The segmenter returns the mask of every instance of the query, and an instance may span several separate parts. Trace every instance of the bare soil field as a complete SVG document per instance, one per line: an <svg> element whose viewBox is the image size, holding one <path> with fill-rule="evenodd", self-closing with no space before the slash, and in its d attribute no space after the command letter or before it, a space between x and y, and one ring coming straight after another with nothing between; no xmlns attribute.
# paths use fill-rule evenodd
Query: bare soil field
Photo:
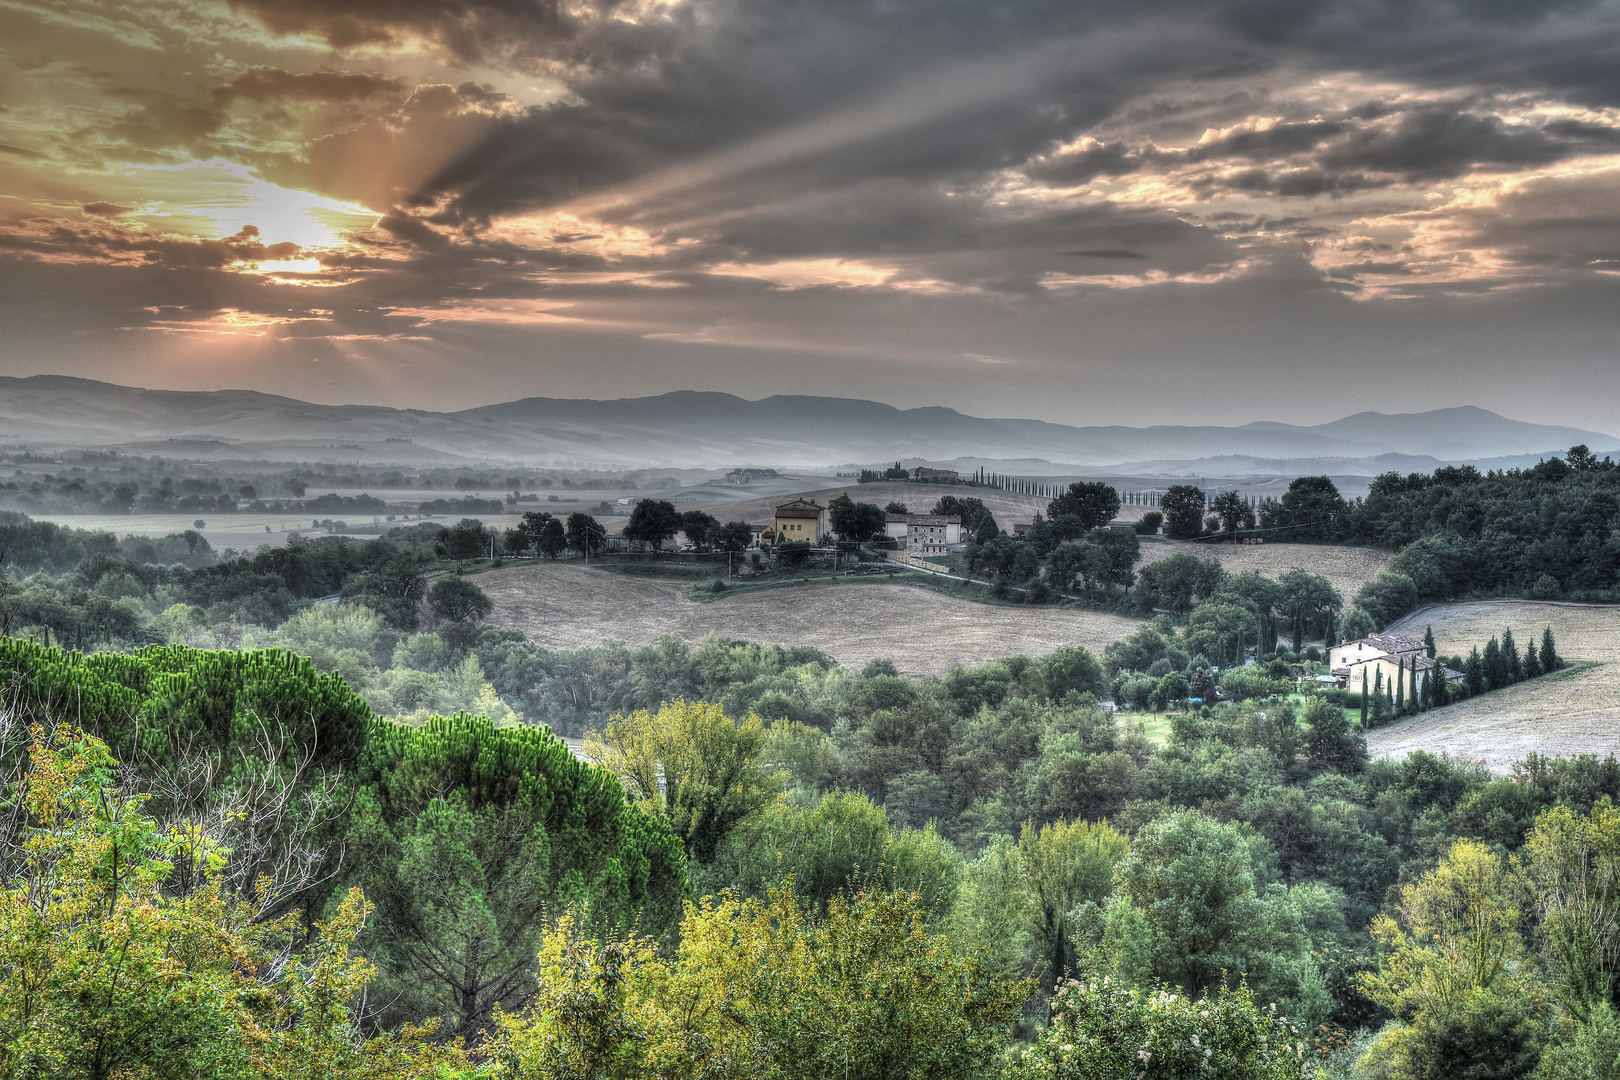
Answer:
<svg viewBox="0 0 1620 1080"><path fill-rule="evenodd" d="M989 508L1002 529L1010 531L1013 524L1032 521L1036 513L1044 513L1050 500L1034 496L1009 493L996 488L890 482L876 482L823 488L791 496L775 496L732 503L713 511L725 521L740 520L755 523L771 521L775 507L793 498L809 499L824 505L841 494L848 494L852 500L884 506L891 502L899 502L915 513L927 513L943 495L954 495L960 498L978 498Z"/></svg>
<svg viewBox="0 0 1620 1080"><path fill-rule="evenodd" d="M1141 626L1138 621L1114 615L1065 609L1003 607L987 605L897 583L857 583L813 586L726 597L702 604L687 600L678 585L565 564L522 566L480 574L475 580L496 604L491 623L520 629L537 643L554 649L577 648L612 638L634 647L654 643L662 634L675 634L693 643L712 632L726 638L820 647L845 665L858 667L875 657L889 657L906 673L940 676L958 664L970 665L1013 654L1038 655L1063 646L1082 645L1095 653Z"/></svg>
<svg viewBox="0 0 1620 1080"><path fill-rule="evenodd" d="M1349 605L1363 585L1373 580L1386 565L1392 553L1382 549L1282 543L1247 545L1220 544L1162 540L1144 540L1139 567L1181 553L1216 558L1229 573L1256 573L1275 579L1295 568L1326 577Z"/></svg>
<svg viewBox="0 0 1620 1080"><path fill-rule="evenodd" d="M1432 625L1438 650L1442 655L1463 654L1509 627L1520 644L1539 643L1543 628L1551 625L1559 652L1567 660L1600 662L1591 666L1529 681L1368 733L1369 751L1376 757L1402 757L1413 749L1448 752L1457 757L1486 764L1493 772L1506 773L1531 751L1558 756L1620 753L1620 607L1532 601L1481 601L1444 605L1421 610L1390 627L1418 637Z"/></svg>

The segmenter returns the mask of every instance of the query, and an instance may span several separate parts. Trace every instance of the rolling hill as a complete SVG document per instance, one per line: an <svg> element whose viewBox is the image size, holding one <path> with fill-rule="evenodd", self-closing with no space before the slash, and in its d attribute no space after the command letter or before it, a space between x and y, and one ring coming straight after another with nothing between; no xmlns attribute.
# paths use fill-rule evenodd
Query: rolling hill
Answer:
<svg viewBox="0 0 1620 1080"><path fill-rule="evenodd" d="M1620 438L1597 432L1517 421L1471 406L1396 416L1367 412L1312 427L1262 421L1239 426L1075 427L1033 420L980 418L941 407L902 409L872 401L781 395L753 402L723 393L689 391L609 401L531 398L449 413L359 405L319 405L252 391L182 391L148 390L60 376L0 378L0 443L45 448L108 447L173 456L412 462L489 460L604 466L726 467L745 463L823 468L841 463L912 459L1036 459L1082 467L1149 461L1161 464L1210 458L1339 460L1398 455L1448 461L1551 453L1582 442L1599 451L1620 449Z"/></svg>

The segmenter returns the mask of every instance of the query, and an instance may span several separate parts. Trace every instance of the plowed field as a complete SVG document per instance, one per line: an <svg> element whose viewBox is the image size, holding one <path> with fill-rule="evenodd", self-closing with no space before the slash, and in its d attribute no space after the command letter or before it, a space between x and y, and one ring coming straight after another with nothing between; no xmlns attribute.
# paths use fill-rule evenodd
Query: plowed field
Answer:
<svg viewBox="0 0 1620 1080"><path fill-rule="evenodd" d="M1142 624L1120 616L1065 609L990 606L903 584L864 582L775 590L720 598L700 605L685 598L678 586L566 564L524 566L490 572L475 579L496 604L491 623L522 629L533 641L551 648L577 648L611 638L636 646L653 643L663 634L676 634L694 643L710 632L729 638L820 647L846 665L859 667L874 657L890 657L903 672L941 675L954 667L1015 654L1038 655L1062 646L1081 645L1096 653Z"/></svg>

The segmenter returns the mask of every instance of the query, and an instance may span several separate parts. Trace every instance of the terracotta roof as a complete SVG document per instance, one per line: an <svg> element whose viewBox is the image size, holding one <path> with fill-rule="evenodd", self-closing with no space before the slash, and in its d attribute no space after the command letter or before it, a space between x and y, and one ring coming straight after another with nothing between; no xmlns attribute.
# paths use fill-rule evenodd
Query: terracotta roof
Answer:
<svg viewBox="0 0 1620 1080"><path fill-rule="evenodd" d="M905 519L909 525L926 526L935 526L951 524L960 524L961 518L955 515L910 515Z"/></svg>
<svg viewBox="0 0 1620 1080"><path fill-rule="evenodd" d="M809 508L818 511L823 511L827 509L811 500L797 499L781 505L777 507L778 512L784 509L791 508Z"/></svg>
<svg viewBox="0 0 1620 1080"><path fill-rule="evenodd" d="M1400 634L1373 634L1359 640L1390 653L1409 653L1426 651L1426 648L1421 641Z"/></svg>
<svg viewBox="0 0 1620 1080"><path fill-rule="evenodd" d="M791 504L776 508L775 514L776 518L790 518L819 519L821 512L814 508Z"/></svg>

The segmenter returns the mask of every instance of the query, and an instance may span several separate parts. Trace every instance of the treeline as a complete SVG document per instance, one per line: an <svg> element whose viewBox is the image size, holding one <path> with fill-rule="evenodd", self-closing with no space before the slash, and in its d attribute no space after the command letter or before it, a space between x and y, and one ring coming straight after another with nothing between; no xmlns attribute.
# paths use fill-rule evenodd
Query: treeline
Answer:
<svg viewBox="0 0 1620 1080"><path fill-rule="evenodd" d="M528 490L658 490L680 486L679 479L655 470L610 471L509 468L497 471L470 468L368 469L332 465L274 466L201 464L157 457L141 458L108 453L67 454L73 463L51 461L52 471L39 470L40 461L31 455L13 455L7 460L29 467L0 482L0 508L35 514L228 513L244 508L264 511L357 512L382 508L385 501L372 496L350 497L328 494L303 502L308 492L320 489L443 490L460 498L476 492L498 509L468 511L475 513L498 513L508 494ZM340 500L369 499L364 505ZM413 510L417 502L400 505Z"/></svg>
<svg viewBox="0 0 1620 1080"><path fill-rule="evenodd" d="M1620 598L1620 466L1607 457L1599 460L1583 446L1575 446L1562 458L1552 458L1526 469L1481 473L1469 466L1440 468L1430 475L1389 473L1376 477L1366 498L1346 502L1326 477L1297 479L1281 499L1262 504L1259 523L1289 540L1339 542L1400 549L1390 564L1388 590L1399 598L1377 614L1393 617L1405 591L1414 599L1501 595L1608 601Z"/></svg>

